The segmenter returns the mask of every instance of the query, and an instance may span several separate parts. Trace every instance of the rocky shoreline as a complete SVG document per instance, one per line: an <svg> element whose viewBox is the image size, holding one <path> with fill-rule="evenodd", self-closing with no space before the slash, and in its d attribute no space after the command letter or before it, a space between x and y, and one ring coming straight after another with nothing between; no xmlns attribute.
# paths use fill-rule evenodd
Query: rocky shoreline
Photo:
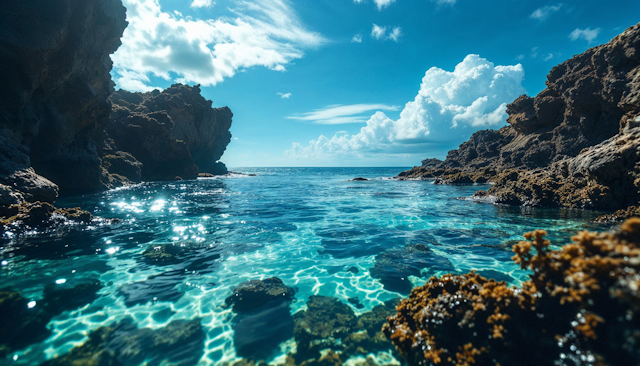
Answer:
<svg viewBox="0 0 640 366"><path fill-rule="evenodd" d="M232 114L229 108L212 108L212 102L202 97L200 88L176 84L165 90L146 93L132 93L122 90L114 91L110 73L112 66L110 56L121 44L120 39L127 25L124 6L120 0L66 0L45 5L32 2L12 2L3 12L0 28L0 56L4 62L0 73L0 82L3 86L0 96L0 212L4 226L24 221L18 213L25 214L35 203L41 207L54 203L59 195L75 195L97 192L141 181L195 179L199 173L226 174L228 169L219 160L231 139L230 129ZM66 215L71 220L75 220L75 215ZM87 212L80 222L87 218Z"/></svg>
<svg viewBox="0 0 640 366"><path fill-rule="evenodd" d="M610 211L625 210L601 220L616 221L626 218L627 207L637 205L640 198L640 24L630 28L606 44L592 48L553 68L548 76L547 88L534 98L523 95L507 106L508 125L498 130L485 130L477 132L457 149L449 152L445 160L425 159L420 166L401 173L397 179L431 179L438 184L494 183L487 193L497 203L543 207L560 207Z"/></svg>

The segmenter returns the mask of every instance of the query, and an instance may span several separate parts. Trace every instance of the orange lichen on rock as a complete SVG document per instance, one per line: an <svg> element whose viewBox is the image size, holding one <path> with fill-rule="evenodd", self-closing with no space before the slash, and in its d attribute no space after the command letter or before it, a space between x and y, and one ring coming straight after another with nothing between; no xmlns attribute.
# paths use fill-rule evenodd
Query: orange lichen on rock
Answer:
<svg viewBox="0 0 640 366"><path fill-rule="evenodd" d="M573 242L557 250L550 250L545 231L539 230L525 234L526 240L515 244L513 260L523 268L531 270L530 279L519 288L508 287L505 283L486 279L472 272L464 275L445 275L440 278L432 277L424 286L415 288L409 297L398 305L396 315L388 318L383 330L410 365L640 365L640 217L627 220L616 232L601 233L581 232L572 238Z"/></svg>

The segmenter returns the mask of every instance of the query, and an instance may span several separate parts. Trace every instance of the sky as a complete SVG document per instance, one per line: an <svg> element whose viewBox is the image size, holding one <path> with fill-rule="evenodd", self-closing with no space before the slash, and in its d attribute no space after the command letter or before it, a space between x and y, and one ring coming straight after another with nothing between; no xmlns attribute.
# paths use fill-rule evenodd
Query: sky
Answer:
<svg viewBox="0 0 640 366"><path fill-rule="evenodd" d="M534 96L545 88L546 76L554 66L591 47L603 44L640 20L640 0L535 1L531 0L200 0L124 0L129 24L122 38L123 45L112 56L114 67L111 73L117 88L141 92L165 88L174 83L201 84L203 97L213 101L214 107L228 106L234 114L231 130L233 138L221 160L231 167L297 167L415 166L426 158L446 158L446 153L468 139L474 131L506 125L506 105L522 94Z"/></svg>

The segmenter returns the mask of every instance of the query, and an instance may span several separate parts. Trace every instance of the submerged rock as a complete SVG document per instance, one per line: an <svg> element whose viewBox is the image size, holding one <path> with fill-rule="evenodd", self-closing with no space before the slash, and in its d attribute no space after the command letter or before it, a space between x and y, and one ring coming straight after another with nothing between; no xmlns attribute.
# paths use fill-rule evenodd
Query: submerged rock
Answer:
<svg viewBox="0 0 640 366"><path fill-rule="evenodd" d="M361 177L357 177L350 180L351 181L369 181L369 179Z"/></svg>
<svg viewBox="0 0 640 366"><path fill-rule="evenodd" d="M294 336L297 343L297 348L296 359L300 361L311 358L317 358L319 350L332 347L341 339L352 333L357 321L354 313L349 306L335 298L323 296L311 296L307 302L307 310L298 312L294 316L295 325L294 332Z"/></svg>
<svg viewBox="0 0 640 366"><path fill-rule="evenodd" d="M138 365L143 363L151 365L168 364L185 366L196 365L204 353L204 343L205 335L199 319L189 320L175 320L169 323L166 327L155 330L147 328L138 329L130 317L117 323L97 329L89 334L89 339L83 344L72 349L68 354L56 357L43 363L42 366L73 365Z"/></svg>
<svg viewBox="0 0 640 366"><path fill-rule="evenodd" d="M439 278L433 277L423 286L414 289L408 299L401 301L397 308L397 314L389 318L384 331L410 366L432 363L442 365L458 365L462 364L541 365L569 364L635 365L640 363L640 352L637 345L640 341L640 294L637 287L640 274L640 218L634 218L625 222L616 232L598 233L582 232L573 237L573 242L557 250L549 250L550 241L544 239L546 232L539 230L525 234L526 240L514 245L514 259L522 268L532 270L531 279L523 284L521 288L508 287L506 283L487 279L473 272L465 275L446 275Z"/></svg>
<svg viewBox="0 0 640 366"><path fill-rule="evenodd" d="M11 230L17 232L21 232L30 229L43 229L52 228L59 224L63 223L67 220L72 222L85 224L89 223L93 220L93 216L87 211L76 208L62 209L54 207L51 203L39 202L32 203L24 202L18 205L13 205L4 208L3 212L4 216L0 216L0 232Z"/></svg>
<svg viewBox="0 0 640 366"><path fill-rule="evenodd" d="M289 302L293 300L295 293L294 289L285 285L278 277L272 277L262 280L251 280L243 283L233 289L232 295L227 298L225 302L228 306L232 305L235 312L249 312L259 308L270 302Z"/></svg>
<svg viewBox="0 0 640 366"><path fill-rule="evenodd" d="M184 253L185 249L181 246L170 244L164 244L160 245L152 245L148 246L142 254L143 259L148 263L162 265L171 264L179 262L178 255Z"/></svg>
<svg viewBox="0 0 640 366"><path fill-rule="evenodd" d="M390 250L379 254L376 257L374 266L369 271L372 277L380 280L380 281L387 290L404 294L408 294L411 290L413 286L408 276L420 276L422 270L427 269L431 271L453 271L454 267L449 260L430 251L427 245L421 244L410 244L401 249Z"/></svg>
<svg viewBox="0 0 640 366"><path fill-rule="evenodd" d="M253 280L245 282L233 289L232 295L225 300L226 306L233 306L233 310L239 314L233 319L234 339L234 345L238 356L256 359L267 359L277 349L279 344L293 337L294 323L290 310L290 303L294 298L295 290L286 286L278 277L273 277L262 280Z"/></svg>
<svg viewBox="0 0 640 366"><path fill-rule="evenodd" d="M125 297L125 305L129 307L139 304L145 304L149 302L155 302L162 301L173 302L178 300L183 296L183 292L177 289L176 286L184 281L184 271L178 270L166 272L158 275L150 276L147 280L130 283L123 285L118 289L118 293Z"/></svg>
<svg viewBox="0 0 640 366"><path fill-rule="evenodd" d="M13 351L18 350L43 340L51 334L47 325L53 317L65 311L73 310L92 302L97 298L97 293L102 287L100 282L96 281L91 283L81 284L71 287L47 286L44 291L42 300L34 301L24 298L19 292L6 288L0 290L0 314L4 314L0 325L0 360Z"/></svg>

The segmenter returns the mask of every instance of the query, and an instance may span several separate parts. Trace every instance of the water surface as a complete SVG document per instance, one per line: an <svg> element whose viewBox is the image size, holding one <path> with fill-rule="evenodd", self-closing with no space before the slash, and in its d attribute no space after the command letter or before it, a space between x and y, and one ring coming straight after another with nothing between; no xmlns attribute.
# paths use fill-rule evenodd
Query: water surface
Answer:
<svg viewBox="0 0 640 366"><path fill-rule="evenodd" d="M9 364L37 364L85 342L90 331L131 316L138 328L161 329L174 320L200 318L205 331L204 350L198 364L221 364L239 359L234 338L236 330L259 337L260 330L238 323L237 314L223 304L233 289L247 280L277 277L297 291L291 307L277 310L293 313L306 309L306 301L312 294L334 297L351 307L357 316L390 299L406 296L412 286L423 284L428 277L448 272L480 271L484 275L517 285L528 278L511 260L510 246L525 232L544 227L555 244L565 244L577 230L594 227L589 223L597 213L566 210L527 210L459 198L470 197L477 189L488 189L488 185L460 186L435 185L428 181L395 181L390 179L405 168L235 168L256 175L144 184L93 195L60 200L57 204L68 207L80 206L98 216L122 219L120 223L112 225L70 225L61 230L4 238L1 251L0 287L12 287L34 302L40 300L45 285L68 286L98 279L104 286L91 304L55 316L48 325L53 335L5 360ZM146 249L163 244L174 244L184 249L178 262L162 265L145 262L141 255ZM272 363L282 363L286 354L295 350L295 342L289 338L259 354ZM348 181L355 177L366 177L370 181ZM425 252L411 248L427 248Z"/></svg>

